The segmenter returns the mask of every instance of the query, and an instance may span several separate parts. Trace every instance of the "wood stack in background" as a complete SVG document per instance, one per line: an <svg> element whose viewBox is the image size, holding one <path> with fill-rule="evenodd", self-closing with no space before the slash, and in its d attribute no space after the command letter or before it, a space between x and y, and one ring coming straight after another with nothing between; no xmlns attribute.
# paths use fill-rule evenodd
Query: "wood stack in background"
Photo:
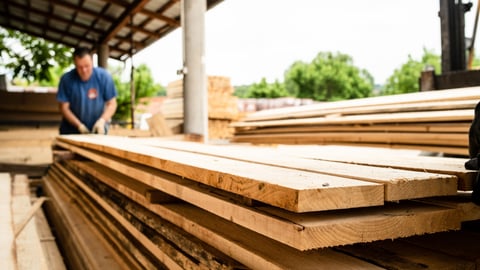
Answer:
<svg viewBox="0 0 480 270"><path fill-rule="evenodd" d="M58 126L61 120L61 116L56 98L56 93L52 92L42 93L44 92L14 92L0 91L0 125L8 125L39 126Z"/></svg>
<svg viewBox="0 0 480 270"><path fill-rule="evenodd" d="M384 246L387 253L394 248L378 241L460 229L462 222L480 219L478 207L456 196L458 186L467 186L476 172L463 169L464 159L419 157L412 165L404 164L402 169L380 164L361 165L349 163L348 159L341 161L321 160L301 148L299 150L241 145L206 145L197 143L154 138L130 138L90 135L71 135L57 137L56 146L75 153L78 158L55 162L45 178L46 189L52 198L52 205L75 205L87 218L99 235L103 236L124 263L133 267L179 269L371 269L392 268L397 260L376 264L383 254L378 252L367 260L368 254L354 256L369 247L355 245L374 241L376 246ZM428 250L418 257L408 259L419 263L440 256L447 256L451 260L435 261L445 267L452 264L474 266L476 262ZM396 153L379 153L381 160L394 160ZM408 250L419 252L420 247L400 241L401 245L409 245Z"/></svg>
<svg viewBox="0 0 480 270"><path fill-rule="evenodd" d="M467 88L431 91L342 101L321 103L296 107L260 111L248 115L240 121L231 124L236 129L232 142L247 142L265 144L337 144L374 146L398 148L407 148L458 155L468 155L468 131L474 115L473 109L479 101L480 87L471 87Z"/></svg>
<svg viewBox="0 0 480 270"><path fill-rule="evenodd" d="M208 76L207 84L208 98L208 130L210 139L227 139L233 136L233 128L229 126L232 121L238 120L239 115L238 104L237 105L238 98L233 96L234 90L229 78L220 76ZM183 80L178 80L168 84L167 89L167 97L162 106L162 113L167 123L176 134L182 133L183 117Z"/></svg>

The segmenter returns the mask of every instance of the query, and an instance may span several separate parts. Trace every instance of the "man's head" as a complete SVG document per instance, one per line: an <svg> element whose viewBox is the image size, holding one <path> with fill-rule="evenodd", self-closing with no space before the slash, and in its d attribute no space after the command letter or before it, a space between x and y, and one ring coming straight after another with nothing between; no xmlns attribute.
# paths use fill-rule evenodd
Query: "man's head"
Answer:
<svg viewBox="0 0 480 270"><path fill-rule="evenodd" d="M80 77L82 81L86 81L91 77L93 70L93 60L90 49L85 47L79 47L77 48L76 48L73 55L74 59L74 64L76 68L77 72Z"/></svg>

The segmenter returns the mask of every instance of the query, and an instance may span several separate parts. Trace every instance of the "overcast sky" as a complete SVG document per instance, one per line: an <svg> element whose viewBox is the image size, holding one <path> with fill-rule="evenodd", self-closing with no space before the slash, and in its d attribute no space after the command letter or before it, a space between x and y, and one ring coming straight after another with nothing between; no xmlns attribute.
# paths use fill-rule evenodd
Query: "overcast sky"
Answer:
<svg viewBox="0 0 480 270"><path fill-rule="evenodd" d="M206 13L206 69L208 75L230 76L233 85L251 84L260 81L263 76L270 82L276 80L283 81L283 73L296 60L310 61L320 52L340 52L351 56L355 66L368 70L373 76L376 84L383 84L393 71L407 61L410 54L414 59L420 59L425 48L437 54L441 54L439 7L439 0L349 0L337 1L315 0L225 0ZM181 68L182 60L182 34L180 28L134 56L134 65L147 64L153 72L155 80L165 86L170 82L179 78L175 71ZM476 0L473 9L465 15L465 35L469 38L472 34L476 5Z"/></svg>

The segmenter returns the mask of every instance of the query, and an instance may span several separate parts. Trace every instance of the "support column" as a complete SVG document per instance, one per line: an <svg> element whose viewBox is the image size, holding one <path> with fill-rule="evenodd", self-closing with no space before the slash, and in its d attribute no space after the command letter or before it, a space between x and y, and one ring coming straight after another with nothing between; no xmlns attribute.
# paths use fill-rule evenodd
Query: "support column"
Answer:
<svg viewBox="0 0 480 270"><path fill-rule="evenodd" d="M208 95L206 83L205 65L204 61L205 57L205 22L206 0L182 0L182 10L183 46L183 57L184 65L183 69L184 125L184 134L188 136L199 137L205 142L208 140Z"/></svg>
<svg viewBox="0 0 480 270"><path fill-rule="evenodd" d="M98 46L98 66L102 67L106 69L108 67L109 49L108 45L106 44L101 44L99 45Z"/></svg>

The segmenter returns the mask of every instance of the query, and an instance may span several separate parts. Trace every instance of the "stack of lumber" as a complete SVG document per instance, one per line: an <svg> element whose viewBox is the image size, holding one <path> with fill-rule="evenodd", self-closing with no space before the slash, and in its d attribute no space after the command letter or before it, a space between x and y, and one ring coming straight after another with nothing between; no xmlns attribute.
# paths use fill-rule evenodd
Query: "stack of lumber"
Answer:
<svg viewBox="0 0 480 270"><path fill-rule="evenodd" d="M66 269L64 262L43 212L40 207L46 198L36 198L33 205L29 182L30 182L26 175L15 175L12 177L7 173L0 173L0 207L2 214L0 225L1 237L0 260L2 263L2 269L11 269L26 270L43 269L62 270Z"/></svg>
<svg viewBox="0 0 480 270"><path fill-rule="evenodd" d="M277 109L262 111L250 114L240 121L231 124L236 129L232 142L247 142L263 144L334 144L376 146L398 148L407 148L458 155L468 155L468 131L474 115L474 107L479 101L478 95L480 88L476 87L453 89L394 95L314 104L298 107Z"/></svg>
<svg viewBox="0 0 480 270"><path fill-rule="evenodd" d="M214 139L227 139L233 136L233 128L229 126L231 122L238 119L239 115L238 104L238 98L233 96L234 90L228 77L216 76L208 76L207 84L208 98L208 126L209 138ZM178 80L167 84L167 97L162 106L162 113L171 129L177 134L182 132L181 126L183 123L183 80Z"/></svg>
<svg viewBox="0 0 480 270"><path fill-rule="evenodd" d="M14 124L19 125L50 126L55 125L56 127L60 123L61 117L56 99L56 93L20 92L14 92L0 91L0 124L5 125L5 124L9 125Z"/></svg>
<svg viewBox="0 0 480 270"><path fill-rule="evenodd" d="M28 174L30 176L40 176L45 174L46 169L52 162L52 143L55 137L59 135L58 127L26 127L4 126L0 128L0 171L9 172L20 172Z"/></svg>
<svg viewBox="0 0 480 270"><path fill-rule="evenodd" d="M478 207L467 201L456 201L458 186L469 186L476 172L463 169L465 159L439 158L435 161L419 156L414 168L390 168L381 164L371 165L352 164L347 161L330 161L309 157L307 151L246 145L209 145L191 142L154 138L132 138L91 135L57 136L56 146L75 153L77 158L55 162L44 179L48 193L64 194L57 200L59 205L74 200L79 209L96 225L91 225L117 250L120 257L131 265L149 268L161 266L168 269L245 269L346 269L383 269L374 264L346 254L338 247L353 248L347 252L356 253L353 245L461 229L462 222L480 219ZM381 156L384 161L389 159L388 153Z"/></svg>

